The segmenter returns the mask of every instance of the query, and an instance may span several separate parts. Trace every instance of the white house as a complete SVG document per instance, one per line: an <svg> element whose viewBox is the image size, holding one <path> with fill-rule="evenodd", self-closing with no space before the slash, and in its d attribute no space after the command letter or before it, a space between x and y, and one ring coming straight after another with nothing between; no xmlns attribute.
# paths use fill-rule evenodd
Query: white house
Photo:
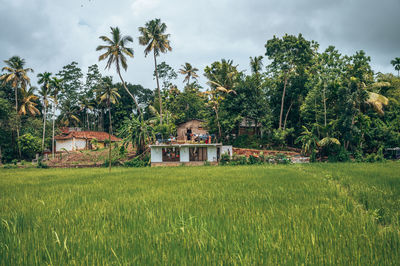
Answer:
<svg viewBox="0 0 400 266"><path fill-rule="evenodd" d="M209 144L186 143L182 144L164 144L150 145L151 153L151 166L175 166L183 164L188 165L202 165L206 162L209 162L211 164L217 164L220 158L221 153L226 152L230 155L232 154L232 146L223 146L219 143Z"/></svg>
<svg viewBox="0 0 400 266"><path fill-rule="evenodd" d="M56 146L56 153L65 150L69 151L82 150L86 150L94 148L95 145L100 148L105 147L105 142L107 142L109 138L109 134L105 132L91 131L82 131L78 128L63 128L60 135L55 136ZM111 142L116 142L121 141L121 139L111 135Z"/></svg>

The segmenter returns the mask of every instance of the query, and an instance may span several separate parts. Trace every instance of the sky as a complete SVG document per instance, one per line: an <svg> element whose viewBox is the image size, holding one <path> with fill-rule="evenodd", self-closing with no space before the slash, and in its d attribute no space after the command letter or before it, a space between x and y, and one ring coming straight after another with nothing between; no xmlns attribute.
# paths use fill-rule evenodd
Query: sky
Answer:
<svg viewBox="0 0 400 266"><path fill-rule="evenodd" d="M400 24L399 20L400 0L328 0L194 0L120 0L116 1L98 0L0 0L0 62L17 54L26 60L26 66L36 70L31 78L35 84L36 74L46 71L57 73L64 66L75 60L85 74L89 65L98 64L103 74L114 76L114 81L119 81L114 69L104 70L105 62L98 62L99 52L94 51L102 42L98 36L105 35L110 36L110 26L118 26L123 34L133 36L134 59L128 59L128 70L122 74L126 81L135 84L140 84L147 88L154 89L156 84L153 78L154 62L152 56L144 57L144 47L139 45L138 40L139 34L138 29L151 19L158 18L167 25L173 50L157 58L158 62L164 61L177 71L187 61L200 70L200 84L206 88L205 79L202 75L204 67L223 58L233 60L240 70L244 70L249 73L249 56L265 55L265 42L275 36L280 37L287 33L295 35L302 33L306 39L318 41L321 51L333 44L343 54L351 55L360 50L364 50L371 59L371 65L376 72L395 73L390 62L394 57L400 57ZM183 87L183 77L179 76L176 82L179 88Z"/></svg>

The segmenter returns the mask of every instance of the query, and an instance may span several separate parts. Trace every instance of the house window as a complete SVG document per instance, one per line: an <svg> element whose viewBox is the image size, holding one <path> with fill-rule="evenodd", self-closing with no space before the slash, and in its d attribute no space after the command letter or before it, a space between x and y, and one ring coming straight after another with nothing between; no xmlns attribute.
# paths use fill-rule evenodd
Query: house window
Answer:
<svg viewBox="0 0 400 266"><path fill-rule="evenodd" d="M207 161L207 147L190 147L189 150L189 160L192 161Z"/></svg>
<svg viewBox="0 0 400 266"><path fill-rule="evenodd" d="M165 162L175 162L180 161L180 152L179 148L173 147L171 148L163 148L162 151L162 161Z"/></svg>

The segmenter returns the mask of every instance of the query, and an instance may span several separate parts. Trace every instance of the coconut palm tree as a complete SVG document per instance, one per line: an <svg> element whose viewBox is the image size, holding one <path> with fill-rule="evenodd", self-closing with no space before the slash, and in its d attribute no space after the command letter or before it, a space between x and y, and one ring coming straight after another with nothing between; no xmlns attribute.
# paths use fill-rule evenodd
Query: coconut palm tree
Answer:
<svg viewBox="0 0 400 266"><path fill-rule="evenodd" d="M71 125L77 126L79 124L80 120L77 115L78 111L79 113L79 108L75 106L71 103L72 102L68 100L61 106L60 119L61 124L67 127Z"/></svg>
<svg viewBox="0 0 400 266"><path fill-rule="evenodd" d="M95 103L90 99L88 99L86 95L82 95L84 96L80 97L79 102L80 107L80 111L84 111L85 118L86 122L86 127L89 131L90 130L89 123L89 110L93 110L95 106L94 107Z"/></svg>
<svg viewBox="0 0 400 266"><path fill-rule="evenodd" d="M100 61L107 59L106 69L110 69L110 67L114 64L116 68L117 73L121 80L123 86L134 102L139 114L142 115L141 110L136 100L136 99L128 89L125 82L122 77L121 72L121 66L126 71L128 66L126 56L133 58L133 49L125 46L129 43L134 41L130 35L122 36L118 27L111 27L111 38L104 36L98 37L108 45L100 45L95 49L98 51L105 50L106 52L98 57Z"/></svg>
<svg viewBox="0 0 400 266"><path fill-rule="evenodd" d="M15 93L15 110L17 114L17 124L16 128L17 134L17 139L19 139L19 127L18 104L18 89L25 89L28 84L30 84L30 79L27 74L34 71L30 68L24 68L25 64L25 60L18 56L14 56L9 59L3 62L7 65L1 69L7 72L1 76L0 75L0 80L2 80L3 84L10 83L14 89ZM18 142L17 141L19 155L21 158L21 150Z"/></svg>
<svg viewBox="0 0 400 266"><path fill-rule="evenodd" d="M162 109L162 102L160 90L158 74L156 57L161 53L165 53L172 50L170 43L169 39L170 34L165 34L167 27L165 23L161 23L161 19L153 19L145 24L145 27L139 27L139 32L142 34L139 38L139 43L146 47L144 51L146 57L152 50L153 52L156 78L158 94L159 100L160 118L160 124L162 124L162 116L163 118Z"/></svg>
<svg viewBox="0 0 400 266"><path fill-rule="evenodd" d="M196 81L198 77L199 77L196 72L198 71L198 69L193 67L192 66L191 64L186 62L184 66L183 64L182 67L179 71L180 74L185 75L185 78L183 82L187 82L187 85L189 85L190 79L191 78L195 79Z"/></svg>
<svg viewBox="0 0 400 266"><path fill-rule="evenodd" d="M395 69L396 70L398 71L398 77L400 77L400 57L396 57L395 59L391 60L391 63Z"/></svg>
<svg viewBox="0 0 400 266"><path fill-rule="evenodd" d="M20 105L18 113L20 115L25 115L29 114L33 116L38 115L40 115L40 111L36 108L37 104L37 103L34 102L40 98L33 93L37 89L34 87L32 87L27 90L23 89L21 91L21 96Z"/></svg>
<svg viewBox="0 0 400 266"><path fill-rule="evenodd" d="M52 77L50 82L51 92L51 97L53 101L52 127L52 156L54 160L55 148L55 114L57 110L58 101L58 97L57 97L59 92L62 91L62 79L58 79L57 77Z"/></svg>
<svg viewBox="0 0 400 266"><path fill-rule="evenodd" d="M49 103L48 98L50 91L51 73L49 72L45 72L37 75L38 79L38 83L43 85L39 91L39 95L40 95L42 99L43 108L43 116L42 145L42 152L44 149L44 144L46 127L47 113L47 108Z"/></svg>
<svg viewBox="0 0 400 266"><path fill-rule="evenodd" d="M149 122L144 120L143 117L135 117L132 113L131 118L126 118L121 129L119 133L124 139L124 144L127 145L130 143L136 147L136 154L139 155L143 154L145 151L146 145L152 142L155 138L154 132L154 128Z"/></svg>
<svg viewBox="0 0 400 266"><path fill-rule="evenodd" d="M112 86L112 81L111 77L105 77L104 79L103 77L103 82L98 92L99 92L99 102L103 102L106 103L108 109L109 115L109 171L111 172L111 142L112 129L111 108L111 104L113 104L117 103L119 98L121 97L118 92L118 89Z"/></svg>
<svg viewBox="0 0 400 266"><path fill-rule="evenodd" d="M261 71L263 66L263 61L262 63L263 56L256 56L254 57L250 57L250 66L252 73L257 74Z"/></svg>

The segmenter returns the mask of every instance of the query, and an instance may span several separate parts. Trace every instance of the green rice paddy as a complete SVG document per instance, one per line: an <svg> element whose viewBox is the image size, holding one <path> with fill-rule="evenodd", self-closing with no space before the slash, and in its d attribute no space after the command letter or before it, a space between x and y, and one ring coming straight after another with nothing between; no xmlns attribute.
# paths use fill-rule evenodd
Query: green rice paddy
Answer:
<svg viewBox="0 0 400 266"><path fill-rule="evenodd" d="M115 168L110 175L107 169L0 169L0 265L98 265L177 264L181 265L252 264L319 264L398 265L400 261L400 163L391 163L377 164L330 164L211 167L142 168L138 169Z"/></svg>

